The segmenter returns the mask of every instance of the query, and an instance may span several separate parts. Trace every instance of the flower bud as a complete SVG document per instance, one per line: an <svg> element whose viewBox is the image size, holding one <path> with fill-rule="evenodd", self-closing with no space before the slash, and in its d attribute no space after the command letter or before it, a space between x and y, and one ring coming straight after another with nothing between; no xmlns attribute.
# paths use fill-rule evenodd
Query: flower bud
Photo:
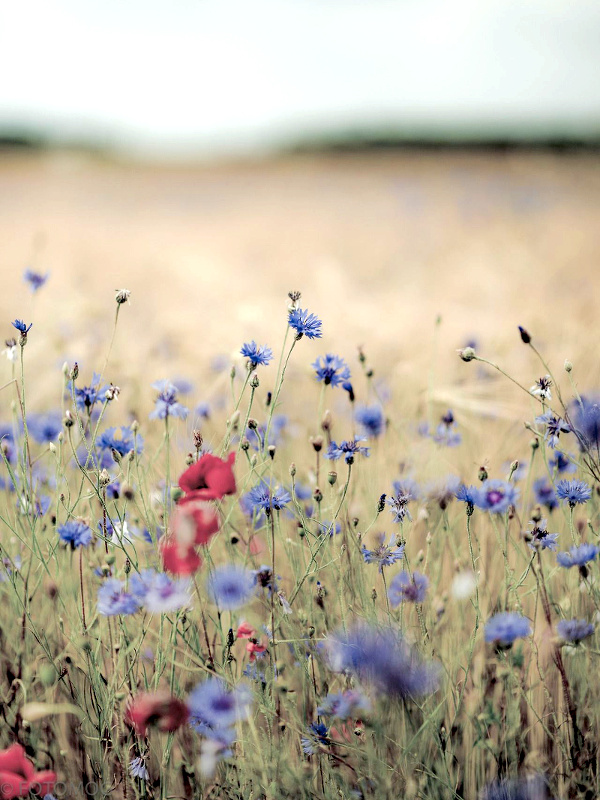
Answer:
<svg viewBox="0 0 600 800"><path fill-rule="evenodd" d="M331 486L335 485L338 475L337 477L337 472L331 470L328 474L328 481Z"/></svg>
<svg viewBox="0 0 600 800"><path fill-rule="evenodd" d="M567 358L564 363L564 368L567 373L569 373L572 371L573 367L572 363Z"/></svg>

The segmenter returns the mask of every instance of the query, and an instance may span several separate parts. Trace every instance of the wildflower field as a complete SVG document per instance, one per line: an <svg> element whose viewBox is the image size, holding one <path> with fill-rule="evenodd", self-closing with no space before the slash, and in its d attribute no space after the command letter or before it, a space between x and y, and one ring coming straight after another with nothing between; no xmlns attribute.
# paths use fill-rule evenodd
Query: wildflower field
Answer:
<svg viewBox="0 0 600 800"><path fill-rule="evenodd" d="M449 188L428 222L409 216L439 179L427 161L419 179L405 177L415 165L385 158L382 164L324 162L321 190L335 196L356 184L371 188L357 208L345 198L352 225L331 219L344 249L324 240L301 244L311 269L285 269L275 277L251 272L267 237L240 256L248 269L219 273L219 259L236 263L230 251L212 241L212 265L190 264L185 248L173 246L174 272L170 275L168 248L146 273L114 266L86 271L94 255L73 255L58 211L44 220L51 253L54 218L70 267L44 269L44 245L34 238L31 264L2 265L5 326L0 382L0 798L170 798L391 798L457 800L560 800L599 797L599 606L600 390L595 313L594 216L600 203L600 173L595 161L442 162ZM403 225L426 232L462 230L445 254L462 245L466 268L442 271L442 252L411 250L391 235L392 217L364 218L353 263L352 236L360 208L386 209L389 199L373 189L389 173ZM469 190L487 180L491 206L467 202L459 219L448 220L467 181ZM349 260L348 277L321 254L319 246ZM278 252L294 246L293 224L273 242ZM15 191L14 223L22 236L24 199ZM17 178L5 166L0 172L5 197ZM301 195L304 178L288 166L286 177ZM111 172L91 171L110 194ZM208 175L225 193L232 177ZM370 229L376 261L366 267ZM39 169L25 165L27 180L39 180ZM407 263L389 263L397 247Z"/></svg>

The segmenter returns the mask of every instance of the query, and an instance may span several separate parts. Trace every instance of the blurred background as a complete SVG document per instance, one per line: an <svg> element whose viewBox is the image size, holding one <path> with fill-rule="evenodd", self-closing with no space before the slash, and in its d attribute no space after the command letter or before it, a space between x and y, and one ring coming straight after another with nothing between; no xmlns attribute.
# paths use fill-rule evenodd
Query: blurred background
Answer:
<svg viewBox="0 0 600 800"><path fill-rule="evenodd" d="M515 329L521 323L552 343L555 359L594 354L600 270L600 5L594 0L259 0L53 0L21 0L0 9L0 267L3 319L33 318L46 340L30 336L31 359L43 359L50 338L60 357L79 358L90 373L110 337L115 288L132 289L132 305L125 308L119 359L153 380L176 372L197 372L217 354L228 355L250 337L277 347L284 330L288 290L303 290L303 304L323 318L326 343L307 344L310 354L338 348L350 359L363 344L385 371L419 372L419 355L431 353L437 316L440 370L459 370L454 350L473 338L489 353L516 346ZM26 267L51 274L48 283L33 300L21 276Z"/></svg>

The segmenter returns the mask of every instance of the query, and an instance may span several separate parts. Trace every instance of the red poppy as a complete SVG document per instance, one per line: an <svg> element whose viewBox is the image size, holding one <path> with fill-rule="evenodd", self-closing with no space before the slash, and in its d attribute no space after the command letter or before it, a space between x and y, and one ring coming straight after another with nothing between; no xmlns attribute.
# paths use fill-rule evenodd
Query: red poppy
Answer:
<svg viewBox="0 0 600 800"><path fill-rule="evenodd" d="M219 530L220 524L219 516L213 506L207 502L196 497L196 492L184 497L178 504L173 515L172 524L175 537L180 543L203 545L208 543L213 535Z"/></svg>
<svg viewBox="0 0 600 800"><path fill-rule="evenodd" d="M177 575L190 575L196 572L202 566L202 560L192 545L181 544L172 537L163 540L160 547L162 560L165 570Z"/></svg>
<svg viewBox="0 0 600 800"><path fill-rule="evenodd" d="M141 693L131 700L126 710L125 719L136 731L140 736L145 736L149 726L156 726L161 732L173 732L186 722L188 717L188 709L182 701L165 691L160 691L153 693Z"/></svg>
<svg viewBox="0 0 600 800"><path fill-rule="evenodd" d="M250 638L246 645L246 651L250 654L249 661L252 662L255 660L257 655L262 655L267 649L265 645L261 644L261 642L256 640L257 639Z"/></svg>
<svg viewBox="0 0 600 800"><path fill-rule="evenodd" d="M12 798L27 797L30 792L39 795L44 795L52 792L57 777L55 772L47 770L36 772L31 762L26 758L24 748L16 743L7 749L0 752L0 797L6 800L12 800Z"/></svg>
<svg viewBox="0 0 600 800"><path fill-rule="evenodd" d="M234 494L236 490L236 483L232 468L235 458L235 453L230 453L226 461L211 454L205 454L194 464L184 471L179 480L179 486L185 493L193 493L198 500L208 500L219 499L228 494Z"/></svg>
<svg viewBox="0 0 600 800"><path fill-rule="evenodd" d="M255 636L256 632L255 628L246 622L242 622L239 626L237 630L236 637L237 639L244 638L248 639Z"/></svg>

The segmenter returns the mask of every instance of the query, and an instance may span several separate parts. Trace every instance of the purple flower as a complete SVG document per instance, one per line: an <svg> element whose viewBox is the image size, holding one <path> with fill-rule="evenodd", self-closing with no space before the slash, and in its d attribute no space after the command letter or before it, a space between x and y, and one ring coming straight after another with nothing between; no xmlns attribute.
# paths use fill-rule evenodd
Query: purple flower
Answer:
<svg viewBox="0 0 600 800"><path fill-rule="evenodd" d="M580 642L594 633L596 627L591 623L589 623L582 619L573 619L569 620L562 620L557 623L557 631L561 639L565 642L576 644Z"/></svg>
<svg viewBox="0 0 600 800"><path fill-rule="evenodd" d="M254 593L255 583L254 572L233 564L216 567L209 577L207 583L208 594L212 601L222 609L232 610L244 606L251 600Z"/></svg>
<svg viewBox="0 0 600 800"><path fill-rule="evenodd" d="M577 471L577 466L574 462L572 456L569 455L557 450L554 451L554 456L548 460L549 467L553 470L555 470L559 473L571 473Z"/></svg>
<svg viewBox="0 0 600 800"><path fill-rule="evenodd" d="M571 509L577 504L582 504L591 498L591 489L584 481L578 480L561 480L556 487L556 494L559 499L567 500Z"/></svg>
<svg viewBox="0 0 600 800"><path fill-rule="evenodd" d="M23 279L34 293L42 287L46 282L49 276L49 272L43 275L29 268L24 271Z"/></svg>
<svg viewBox="0 0 600 800"><path fill-rule="evenodd" d="M82 411L90 412L96 402L105 402L106 398L106 393L109 388L107 385L100 387L101 376L94 372L90 386L78 387L71 381L68 385L69 390L74 392L76 407Z"/></svg>
<svg viewBox="0 0 600 800"><path fill-rule="evenodd" d="M559 504L554 487L549 481L547 477L542 477L533 482L533 488L536 498L537 503L546 507L550 511L558 507Z"/></svg>
<svg viewBox="0 0 600 800"><path fill-rule="evenodd" d="M429 581L427 577L417 571L411 574L405 571L403 571L394 577L390 584L388 591L388 596L393 607L397 606L402 602L422 603L425 599L426 593L429 585Z"/></svg>
<svg viewBox="0 0 600 800"><path fill-rule="evenodd" d="M143 448L143 438L138 434L135 435L130 427L123 426L118 428L114 427L107 428L96 440L96 444L101 450L110 451L114 450L122 457L135 450L139 455Z"/></svg>
<svg viewBox="0 0 600 800"><path fill-rule="evenodd" d="M307 729L307 736L301 737L301 746L305 755L314 755L318 750L321 745L327 746L330 743L327 737L328 733L327 727L322 723L312 723Z"/></svg>
<svg viewBox="0 0 600 800"><path fill-rule="evenodd" d="M474 510L474 506L478 504L479 494L479 489L473 485L467 486L461 483L455 493L456 499L466 504L467 509L467 513L470 517Z"/></svg>
<svg viewBox="0 0 600 800"><path fill-rule="evenodd" d="M392 534L388 546L384 542L385 534L382 533L378 535L379 541L379 546L372 550L367 549L365 545L362 545L362 553L365 563L377 563L380 574L385 566L390 566L404 557L405 546L403 544L398 546L392 546L395 542L395 538Z"/></svg>
<svg viewBox="0 0 600 800"><path fill-rule="evenodd" d="M242 507L250 516L254 516L263 512L268 516L272 510L281 511L291 500L291 494L281 487L270 484L263 480L243 496L242 501Z"/></svg>
<svg viewBox="0 0 600 800"><path fill-rule="evenodd" d="M432 437L435 442L450 447L457 446L462 440L461 434L458 431L453 412L449 409L441 418L441 420L437 427L435 432Z"/></svg>
<svg viewBox="0 0 600 800"><path fill-rule="evenodd" d="M558 548L558 533L548 533L546 526L546 520L541 520L539 523L534 522L530 523L531 529L528 533L529 538L528 545L532 550L544 549L548 549L555 552Z"/></svg>
<svg viewBox="0 0 600 800"><path fill-rule="evenodd" d="M79 520L72 519L57 527L57 531L61 539L65 542L71 545L73 549L79 546L86 546L91 543L93 534L89 526Z"/></svg>
<svg viewBox="0 0 600 800"><path fill-rule="evenodd" d="M132 575L130 581L130 591L142 607L152 613L166 613L190 606L190 584L188 579L171 579L166 573L159 573L152 569L147 569L138 574Z"/></svg>
<svg viewBox="0 0 600 800"><path fill-rule="evenodd" d="M563 420L559 417L556 417L552 412L548 411L541 415L540 415L534 420L538 423L545 425L545 430L544 437L550 447L554 448L558 445L560 433L563 432L571 432L571 427Z"/></svg>
<svg viewBox="0 0 600 800"><path fill-rule="evenodd" d="M336 672L349 672L360 680L372 685L385 695L397 696L405 698L426 695L436 690L439 680L439 668L435 663L424 662L411 645L407 642L399 631L391 627L375 627L363 622L354 622L345 632L341 631L329 637L324 644L331 668Z"/></svg>
<svg viewBox="0 0 600 800"><path fill-rule="evenodd" d="M273 350L266 345L258 346L254 340L249 343L244 343L240 351L240 352L244 357L248 358L250 367L255 368L259 365L262 365L266 366L273 359Z"/></svg>
<svg viewBox="0 0 600 800"><path fill-rule="evenodd" d="M308 310L303 310L299 308L295 308L289 311L288 321L288 325L296 331L296 338L299 339L304 335L309 339L322 338L322 322L315 314L309 314Z"/></svg>
<svg viewBox="0 0 600 800"><path fill-rule="evenodd" d="M485 627L485 640L496 644L501 647L506 648L510 647L517 638L522 638L531 634L531 625L530 620L517 613L507 612L503 612L497 614L490 618Z"/></svg>
<svg viewBox="0 0 600 800"><path fill-rule="evenodd" d="M325 385L337 386L350 379L350 370L344 359L336 355L327 353L325 356L319 356L312 365L316 372L317 381L322 381Z"/></svg>
<svg viewBox="0 0 600 800"><path fill-rule="evenodd" d="M168 380L162 380L151 384L159 393L155 403L155 408L149 416L152 419L165 419L168 417L176 417L181 419L185 419L189 412L187 408L178 402L177 398L178 394L177 388Z"/></svg>
<svg viewBox="0 0 600 800"><path fill-rule="evenodd" d="M584 543L579 546L574 546L570 548L569 552L562 552L557 554L557 561L559 565L565 568L570 568L574 566L584 568L586 564L594 560L597 556L600 550L597 546L588 543Z"/></svg>
<svg viewBox="0 0 600 800"><path fill-rule="evenodd" d="M27 424L28 432L37 443L44 444L54 441L62 430L62 418L60 412L50 412L45 414L31 414L27 416Z"/></svg>
<svg viewBox="0 0 600 800"><path fill-rule="evenodd" d="M129 768L130 775L135 778L138 778L145 781L149 780L149 773L145 765L144 759L140 757L136 757L130 761Z"/></svg>
<svg viewBox="0 0 600 800"><path fill-rule="evenodd" d="M515 505L519 495L519 489L509 482L498 479L487 479L480 487L476 504L480 508L495 513L505 513L510 507Z"/></svg>
<svg viewBox="0 0 600 800"><path fill-rule="evenodd" d="M580 449L583 452L594 451L597 456L600 448L600 398L594 396L590 397L582 396L581 401L573 402L570 409L570 416L573 426L574 432L577 437Z"/></svg>
<svg viewBox="0 0 600 800"><path fill-rule="evenodd" d="M10 323L20 332L22 336L26 336L28 332L31 328L33 323L29 324L29 326L21 320L17 319Z"/></svg>
<svg viewBox="0 0 600 800"><path fill-rule="evenodd" d="M362 406L357 409L355 415L356 422L360 425L365 436L372 438L376 438L381 435L385 428L385 418L382 409L378 404L371 406Z"/></svg>
<svg viewBox="0 0 600 800"><path fill-rule="evenodd" d="M138 609L140 605L138 600L130 593L124 590L124 584L116 578L108 578L98 590L98 597L97 608L99 613L105 616L126 615L135 613Z"/></svg>
<svg viewBox="0 0 600 800"><path fill-rule="evenodd" d="M235 731L234 727L237 722L248 718L252 700L250 689L244 684L239 684L231 690L223 681L217 678L210 678L198 684L188 697L186 703L190 715L189 720L190 724L196 731L209 738L228 744L235 740Z"/></svg>
<svg viewBox="0 0 600 800"><path fill-rule="evenodd" d="M361 437L355 437L354 441L343 441L338 445L334 440L330 444L325 458L336 461L343 457L346 463L350 465L354 463L355 456L360 454L368 457L370 453L369 448L361 445L359 443L367 440Z"/></svg>
<svg viewBox="0 0 600 800"><path fill-rule="evenodd" d="M408 507L409 502L417 499L419 492L418 485L413 481L408 479L401 481L397 481L393 482L394 496L386 498L386 502L390 507L394 516L392 520L396 523L401 523L406 519L413 520Z"/></svg>

